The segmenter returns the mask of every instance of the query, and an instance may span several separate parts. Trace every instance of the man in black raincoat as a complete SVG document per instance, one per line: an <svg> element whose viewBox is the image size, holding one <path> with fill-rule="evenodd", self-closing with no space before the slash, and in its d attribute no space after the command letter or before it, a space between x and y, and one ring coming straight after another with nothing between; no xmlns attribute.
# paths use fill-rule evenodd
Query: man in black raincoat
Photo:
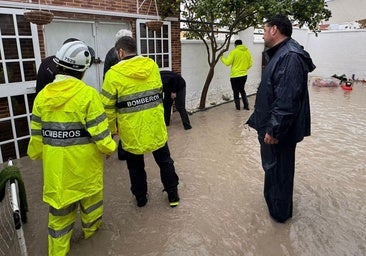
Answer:
<svg viewBox="0 0 366 256"><path fill-rule="evenodd" d="M171 110L174 100L175 102L175 106L180 115L183 126L186 131L192 128L185 106L186 96L186 83L182 76L177 73L170 71L164 70L166 71L160 71L161 79L162 79L164 96L163 100L164 112L164 116L166 125L169 126L171 117Z"/></svg>
<svg viewBox="0 0 366 256"><path fill-rule="evenodd" d="M278 15L265 22L263 39L268 50L265 51L266 63L260 84L257 92L254 111L247 122L249 126L257 130L260 147L262 166L265 172L264 189L264 196L271 216L278 222L284 222L292 217L292 208L295 165L295 151L297 143L303 140L304 136L310 136L310 108L308 90L308 73L316 69L308 53L292 37L292 24L286 16Z"/></svg>

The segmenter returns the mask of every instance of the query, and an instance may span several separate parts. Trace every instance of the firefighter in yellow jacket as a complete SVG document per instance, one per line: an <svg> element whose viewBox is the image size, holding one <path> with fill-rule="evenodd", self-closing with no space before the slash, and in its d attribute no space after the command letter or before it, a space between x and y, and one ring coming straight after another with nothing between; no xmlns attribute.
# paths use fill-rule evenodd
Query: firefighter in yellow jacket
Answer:
<svg viewBox="0 0 366 256"><path fill-rule="evenodd" d="M85 239L89 237L100 227L103 210L103 176L104 154L109 155L116 149L116 144L111 135L108 125L108 120L98 93L95 89L81 81L84 74L90 63L90 54L86 45L80 41L75 41L63 45L57 53L54 59L58 70L55 80L44 88L37 96L34 102L32 114L31 128L32 132L30 142L28 146L28 154L31 159L42 158L44 182L43 189L43 200L49 205L48 232L48 255L67 255L70 247L70 240L78 209L80 204L80 215Z"/></svg>
<svg viewBox="0 0 366 256"><path fill-rule="evenodd" d="M144 157L145 153L152 152L155 160L160 169L161 180L165 190L168 194L169 206L174 207L179 204L179 199L177 187L179 179L175 171L174 162L171 157L167 142L168 138L167 130L164 119L164 110L162 102L162 83L158 66L151 58L136 55L136 41L131 37L125 36L116 41L115 48L120 61L109 69L106 73L102 89L101 98L106 110L109 121L110 128L113 134L117 131L116 122L117 120L119 134L123 147L126 152L126 160L131 182L131 190L136 199L138 208L146 205L147 201L147 178L145 170Z"/></svg>

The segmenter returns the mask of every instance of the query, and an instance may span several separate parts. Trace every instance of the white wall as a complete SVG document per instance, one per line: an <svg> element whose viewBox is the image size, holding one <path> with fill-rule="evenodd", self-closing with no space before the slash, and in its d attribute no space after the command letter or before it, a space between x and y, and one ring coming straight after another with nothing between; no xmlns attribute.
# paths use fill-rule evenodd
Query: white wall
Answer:
<svg viewBox="0 0 366 256"><path fill-rule="evenodd" d="M309 33L309 38L307 48L313 59L313 61L317 67L312 73L313 76L319 76L328 77L334 74L340 75L344 74L350 79L354 73L356 79L366 79L366 30L346 30L342 31L324 31L318 34L317 38L313 33Z"/></svg>
<svg viewBox="0 0 366 256"><path fill-rule="evenodd" d="M202 42L198 40L182 40L182 75L186 81L187 90L186 99L186 108L190 110L196 109L199 104L202 90L209 68L206 50ZM231 93L231 90L229 80L229 75L230 69L226 68L222 65L218 64L215 69L215 73L209 89L206 101L207 106L211 103L219 101L222 94Z"/></svg>
<svg viewBox="0 0 366 256"><path fill-rule="evenodd" d="M187 85L186 106L187 110L194 110L198 108L200 100L202 89L208 73L209 68L206 49L201 40L188 40L182 39L182 75L186 81ZM216 64L214 76L210 85L206 101L206 107L223 102L223 96L229 96L231 100L233 99L232 95L232 91L230 83L230 66L226 66L220 61ZM253 67L248 72L248 79L245 87L247 94L251 94L255 93L260 80L261 70L261 62L263 47L264 47L262 43L253 43L253 29L250 29L250 32L244 32L249 34L250 39L246 39L248 35L236 37L232 40L234 41L238 38L242 39L244 43L252 53L253 61ZM233 49L234 45L233 42L229 50L229 51ZM246 40L251 41L248 45ZM227 56L228 52L223 55Z"/></svg>
<svg viewBox="0 0 366 256"><path fill-rule="evenodd" d="M366 30L326 31L319 32L317 36L308 30L295 28L293 32L293 38L299 42L310 54L314 63L317 67L309 76L329 77L335 74L340 75L344 74L350 79L354 73L356 79L366 79ZM206 49L200 40L188 40L182 39L182 75L185 79L187 83L187 109L192 111L198 108L202 90L209 68L207 60L207 56ZM253 66L248 73L248 79L245 87L248 94L255 93L260 81L262 53L264 47L263 43L253 43L253 29L251 28L240 33L238 37L233 40L240 38L252 53L253 61ZM215 73L208 92L206 103L206 107L223 102L222 95L228 95L232 98L232 92L229 79L230 67L227 67L219 61L215 69Z"/></svg>
<svg viewBox="0 0 366 256"><path fill-rule="evenodd" d="M365 19L366 17L365 11L366 9L366 1L364 0L331 0L327 1L328 8L330 9L332 13L332 17L330 17L329 21L324 22L326 23L335 23L342 24L346 22L350 22Z"/></svg>

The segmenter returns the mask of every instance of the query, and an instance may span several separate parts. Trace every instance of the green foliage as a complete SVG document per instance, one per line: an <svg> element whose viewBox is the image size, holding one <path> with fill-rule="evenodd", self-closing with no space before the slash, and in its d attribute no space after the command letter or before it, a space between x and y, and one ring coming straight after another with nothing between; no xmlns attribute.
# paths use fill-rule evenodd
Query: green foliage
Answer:
<svg viewBox="0 0 366 256"><path fill-rule="evenodd" d="M318 25L320 21L327 20L331 17L331 11L325 8L326 6L324 2L320 0L310 0L306 1L295 1L292 6L292 16L294 20L299 22L300 27L306 24L311 30L316 31Z"/></svg>
<svg viewBox="0 0 366 256"><path fill-rule="evenodd" d="M174 17L179 15L180 7L180 0L155 0L157 1L158 11L161 18L163 20L167 17Z"/></svg>
<svg viewBox="0 0 366 256"><path fill-rule="evenodd" d="M205 44L208 55L208 62L210 67L201 96L200 108L204 108L206 94L214 73L214 68L222 54L229 49L231 37L239 32L251 27L260 27L266 19L279 14L286 14L293 22L301 27L306 25L310 30L317 31L317 26L321 21L328 20L331 15L330 9L328 10L324 0L226 0L181 0L181 18L183 22L183 28L188 31L187 38L201 39ZM217 33L225 33L224 42L217 42Z"/></svg>
<svg viewBox="0 0 366 256"><path fill-rule="evenodd" d="M265 19L278 14L283 14L287 15L294 21L301 26L307 25L312 30L316 30L318 23L324 20L328 20L331 15L330 11L326 7L324 0L250 0L246 1L240 0L209 0L205 1L193 0L182 0L182 9L181 11L182 19L186 21L186 26L192 33L203 32L210 33L212 26L216 29L224 28L231 32L236 33L252 26L258 26L262 24Z"/></svg>

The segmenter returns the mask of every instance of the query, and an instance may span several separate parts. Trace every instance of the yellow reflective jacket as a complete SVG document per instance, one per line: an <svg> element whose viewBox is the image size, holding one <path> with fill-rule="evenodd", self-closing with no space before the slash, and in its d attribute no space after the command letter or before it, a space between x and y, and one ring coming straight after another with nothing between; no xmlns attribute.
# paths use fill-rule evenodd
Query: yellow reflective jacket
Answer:
<svg viewBox="0 0 366 256"><path fill-rule="evenodd" d="M134 154L142 154L154 151L164 146L168 139L167 131L164 119L164 109L162 103L162 82L157 64L150 58L139 56L123 60L110 68L106 74L102 88L101 97L103 103L109 120L110 129L113 134L117 132L116 120L118 124L118 131L123 145L123 149Z"/></svg>
<svg viewBox="0 0 366 256"><path fill-rule="evenodd" d="M243 45L238 45L229 53L228 57L221 56L220 58L223 63L227 66L231 66L231 72L230 77L233 78L237 77L246 76L247 74L248 69L250 69L252 65L252 59L251 54L247 47Z"/></svg>
<svg viewBox="0 0 366 256"><path fill-rule="evenodd" d="M28 154L31 159L42 158L44 179L43 194L43 200L54 208L59 209L88 196L103 190L103 171L104 159L103 154L111 154L116 148L116 142L112 139L104 109L97 91L80 80L69 76L57 75L56 80L41 90L35 99L32 112L31 131L31 136L28 148Z"/></svg>

